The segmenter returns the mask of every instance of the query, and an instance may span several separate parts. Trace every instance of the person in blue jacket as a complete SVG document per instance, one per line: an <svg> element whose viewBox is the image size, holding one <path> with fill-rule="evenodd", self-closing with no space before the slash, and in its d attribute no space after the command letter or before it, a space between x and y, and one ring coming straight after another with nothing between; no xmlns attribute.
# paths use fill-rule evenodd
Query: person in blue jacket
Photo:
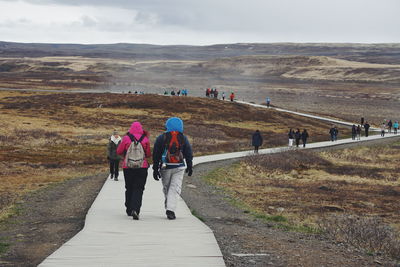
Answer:
<svg viewBox="0 0 400 267"><path fill-rule="evenodd" d="M266 102L268 109L270 107L270 103L271 101L269 97L266 98Z"/></svg>
<svg viewBox="0 0 400 267"><path fill-rule="evenodd" d="M190 177L193 171L192 165L193 155L191 146L188 139L183 133L183 122L180 118L172 117L167 120L165 126L167 131L156 138L153 150L153 178L158 181L161 178L163 186L163 191L165 198L165 206L167 218L171 220L175 219L176 217L175 213L177 205L178 197L180 194L185 169Z"/></svg>

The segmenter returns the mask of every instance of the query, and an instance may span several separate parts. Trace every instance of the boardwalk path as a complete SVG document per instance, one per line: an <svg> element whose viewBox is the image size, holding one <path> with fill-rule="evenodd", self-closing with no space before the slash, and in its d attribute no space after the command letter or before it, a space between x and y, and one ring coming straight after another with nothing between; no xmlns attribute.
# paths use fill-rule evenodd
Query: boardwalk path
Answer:
<svg viewBox="0 0 400 267"><path fill-rule="evenodd" d="M131 217L126 216L123 205L124 201L124 184L122 176L119 183L108 179L101 191L87 214L85 228L42 262L40 266L225 266L221 252L211 229L194 217L182 199L178 202L177 219L173 221L168 221L165 216L163 206L163 196L160 183L153 180L150 168L144 197L140 221L133 221ZM250 151L230 153L199 157L194 158L194 165L209 162L220 160L243 157L251 153ZM350 139L344 139L334 142L329 141L309 144L306 148L320 148L358 142ZM260 153L275 153L286 151L287 147L260 150ZM381 136L371 136L361 141L381 139ZM396 136L387 134L385 138L391 138Z"/></svg>

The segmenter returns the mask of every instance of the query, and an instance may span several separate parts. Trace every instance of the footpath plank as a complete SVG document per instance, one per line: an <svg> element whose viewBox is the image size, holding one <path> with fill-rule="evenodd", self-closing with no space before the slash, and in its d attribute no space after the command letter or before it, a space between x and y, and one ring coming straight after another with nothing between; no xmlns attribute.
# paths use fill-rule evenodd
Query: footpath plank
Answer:
<svg viewBox="0 0 400 267"><path fill-rule="evenodd" d="M166 218L163 203L164 202L161 183L153 180L150 168L143 200L143 205L139 221L135 221L126 215L124 205L124 184L122 171L118 182L108 179L89 211L86 218L85 227L75 236L47 258L39 266L50 266L225 266L221 252L211 229L193 216L182 199L178 201L177 220L170 221Z"/></svg>

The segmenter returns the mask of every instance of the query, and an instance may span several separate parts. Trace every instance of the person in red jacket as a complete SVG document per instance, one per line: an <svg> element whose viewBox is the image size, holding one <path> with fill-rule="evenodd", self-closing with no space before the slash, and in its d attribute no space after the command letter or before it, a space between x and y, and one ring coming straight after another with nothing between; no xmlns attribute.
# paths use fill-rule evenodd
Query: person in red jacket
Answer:
<svg viewBox="0 0 400 267"><path fill-rule="evenodd" d="M232 101L233 103L235 96L235 94L232 92L230 96L231 103Z"/></svg>
<svg viewBox="0 0 400 267"><path fill-rule="evenodd" d="M146 131L143 130L142 125L138 122L133 122L127 134L123 138L120 144L117 149L117 154L121 155L126 157L126 154L133 140L137 142L139 141L143 148L144 154L144 159L141 168L128 168L125 158L123 162L123 170L125 182L125 200L126 212L128 216L132 216L134 220L138 220L141 206L142 202L143 191L144 191L148 173L149 164L147 158L151 158L151 153L149 135Z"/></svg>

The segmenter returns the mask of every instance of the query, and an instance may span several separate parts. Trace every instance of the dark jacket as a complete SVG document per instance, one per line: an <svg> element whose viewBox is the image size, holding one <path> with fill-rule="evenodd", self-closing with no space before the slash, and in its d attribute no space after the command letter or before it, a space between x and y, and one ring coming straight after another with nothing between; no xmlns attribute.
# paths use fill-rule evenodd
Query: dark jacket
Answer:
<svg viewBox="0 0 400 267"><path fill-rule="evenodd" d="M363 125L365 126L364 127L367 132L368 130L370 127L371 126L367 123Z"/></svg>
<svg viewBox="0 0 400 267"><path fill-rule="evenodd" d="M289 131L288 134L288 138L290 139L294 139L294 132L293 131Z"/></svg>
<svg viewBox="0 0 400 267"><path fill-rule="evenodd" d="M307 140L307 139L309 136L307 131L303 131L301 135L301 139L303 140Z"/></svg>
<svg viewBox="0 0 400 267"><path fill-rule="evenodd" d="M110 140L108 144L107 151L107 157L111 160L119 160L122 158L117 154L117 150L119 144L120 146L121 142L121 140L117 145L112 141Z"/></svg>
<svg viewBox="0 0 400 267"><path fill-rule="evenodd" d="M162 156L164 152L166 147L164 134L160 134L157 138L154 145L153 152L153 170L157 170L161 167L162 163ZM181 150L184 158L188 167L192 167L192 163L193 157L192 148L186 136L184 136L184 141ZM183 133L183 121L178 118L170 118L166 123L167 132L176 131ZM167 165L166 168L169 169L180 167L185 167L185 162L179 165Z"/></svg>
<svg viewBox="0 0 400 267"><path fill-rule="evenodd" d="M260 132L258 131L256 131L252 136L252 146L262 146L263 140L263 139Z"/></svg>
<svg viewBox="0 0 400 267"><path fill-rule="evenodd" d="M336 135L338 135L338 131L339 132L337 128L331 128L329 132L331 136Z"/></svg>
<svg viewBox="0 0 400 267"><path fill-rule="evenodd" d="M300 132L301 131L296 131L295 134L295 138L296 140L300 140L302 136Z"/></svg>

